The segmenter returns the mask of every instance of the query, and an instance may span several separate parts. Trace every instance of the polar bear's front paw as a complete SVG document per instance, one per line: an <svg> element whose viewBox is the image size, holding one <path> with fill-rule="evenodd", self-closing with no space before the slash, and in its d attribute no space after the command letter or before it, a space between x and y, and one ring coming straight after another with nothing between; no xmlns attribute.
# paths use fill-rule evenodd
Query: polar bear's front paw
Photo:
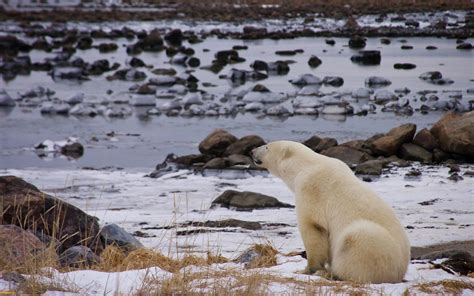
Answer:
<svg viewBox="0 0 474 296"><path fill-rule="evenodd" d="M308 266L306 266L306 268L304 270L296 272L300 274L305 274L310 275L314 274L317 270L316 268L312 268Z"/></svg>

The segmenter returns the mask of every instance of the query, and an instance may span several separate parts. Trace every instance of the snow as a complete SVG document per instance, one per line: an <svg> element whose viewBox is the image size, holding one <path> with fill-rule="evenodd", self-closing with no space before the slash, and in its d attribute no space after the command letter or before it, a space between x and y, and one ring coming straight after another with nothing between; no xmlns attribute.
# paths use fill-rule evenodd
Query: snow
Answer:
<svg viewBox="0 0 474 296"><path fill-rule="evenodd" d="M253 191L277 197L282 202L293 204L292 194L280 180L263 173L227 172L223 174L207 171L203 175L184 170L155 179L143 177L148 173L149 169L107 170L75 170L53 169L46 172L39 169L0 169L0 175L16 175L35 185L42 190L60 197L99 218L101 223L116 223L131 233L138 231L146 233L148 237L138 238L144 245L174 257L191 253L204 257L207 251L233 259L251 245L258 243L270 243L282 254L304 250L297 227L294 209L271 209L242 212L222 208L210 209L211 201L227 189ZM449 168L441 166L415 166L423 172L420 178L408 178L404 176L411 168L396 168L367 184L393 207L404 226L410 225L414 229L407 229L412 246L423 246L446 242L472 239L473 208L474 178L464 175L464 180L456 182L447 179ZM158 268L145 269L111 273L87 270L64 273L53 271L54 279L73 283L81 295L129 294L139 288L145 277L152 275L156 278L169 278L171 274ZM304 268L306 260L299 256L288 257L278 254L278 262L276 266L254 270L246 270L243 265L235 263L216 264L203 267L187 267L179 272L191 272L236 270L240 273L257 272L304 281L321 279L317 276L309 276L296 273ZM395 284L371 285L365 289L397 295L401 294L408 288L418 283L447 279L455 279L473 282L474 279L452 275L440 269L433 269L428 261L412 261L403 283ZM184 227L175 224L190 221L224 220L229 218L261 222L263 229L255 231L236 228L216 229L212 232L181 236L176 236L176 231L194 229L190 226ZM290 281L275 281L269 285L268 290L277 294L296 289ZM227 279L210 277L204 280L211 282L236 279L231 277ZM461 165L461 176L465 171L474 169L473 165ZM418 203L438 198L433 204L423 206ZM0 290L8 290L5 283L0 280ZM472 291L465 290L462 295L473 295ZM164 226L174 226L169 229L158 229ZM283 223L282 227L271 223Z"/></svg>

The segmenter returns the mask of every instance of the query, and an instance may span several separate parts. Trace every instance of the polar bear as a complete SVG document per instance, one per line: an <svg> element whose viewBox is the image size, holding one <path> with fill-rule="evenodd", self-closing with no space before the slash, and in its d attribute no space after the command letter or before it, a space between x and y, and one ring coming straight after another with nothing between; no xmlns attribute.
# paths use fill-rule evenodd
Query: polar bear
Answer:
<svg viewBox="0 0 474 296"><path fill-rule="evenodd" d="M349 280L364 283L394 283L401 282L407 270L410 258L410 245L406 233L391 207L363 182L356 177L347 165L339 160L321 155L300 143L289 141L277 141L253 149L251 153L254 162L259 166L268 169L270 173L282 179L294 194L298 226L307 255L307 266L303 272L309 274L317 271L330 273L334 277L341 280Z"/></svg>

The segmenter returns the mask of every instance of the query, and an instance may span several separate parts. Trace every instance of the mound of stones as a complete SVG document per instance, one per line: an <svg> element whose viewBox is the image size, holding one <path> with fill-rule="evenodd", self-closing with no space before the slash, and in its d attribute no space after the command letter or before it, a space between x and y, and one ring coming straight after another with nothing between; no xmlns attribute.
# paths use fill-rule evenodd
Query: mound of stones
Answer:
<svg viewBox="0 0 474 296"><path fill-rule="evenodd" d="M338 143L336 139L313 136L302 143L318 153L331 157L339 159L355 170L356 174L380 175L383 168L393 165L406 166L409 161L417 161L425 164L449 162L474 162L474 111L461 114L450 112L445 115L430 129L425 128L418 131L415 124L408 123L394 128L383 134L377 134L366 140L355 140L342 143ZM240 139L225 130L217 129L207 136L199 145L199 154L193 154L178 157L174 155L168 157L164 163L158 165L150 177L159 177L167 173L182 169L194 169L198 171L209 170L235 169L256 170L260 169L252 161L249 154L252 149L265 144L264 140L256 135L245 136Z"/></svg>
<svg viewBox="0 0 474 296"><path fill-rule="evenodd" d="M143 247L139 241L115 224L106 225L101 228L96 217L89 215L80 209L66 202L59 198L40 191L37 187L15 176L0 176L0 195L2 199L2 217L0 225L0 256L5 264L16 266L34 258L38 259L45 255L52 246L55 251L54 259L63 266L80 266L99 263L99 256L106 246L114 245L128 251Z"/></svg>

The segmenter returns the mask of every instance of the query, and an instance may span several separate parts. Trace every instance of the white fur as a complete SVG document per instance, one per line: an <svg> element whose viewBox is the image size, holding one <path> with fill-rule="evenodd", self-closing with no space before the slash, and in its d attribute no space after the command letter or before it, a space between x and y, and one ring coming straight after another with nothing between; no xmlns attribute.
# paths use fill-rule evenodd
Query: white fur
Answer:
<svg viewBox="0 0 474 296"><path fill-rule="evenodd" d="M282 179L295 195L295 202L298 225L306 251L308 263L304 273L313 273L329 265L329 272L341 280L350 280L365 283L395 283L403 280L410 258L410 247L407 235L391 207L363 182L357 178L343 162L316 153L302 144L289 141L276 141L252 150L252 156L257 164L268 169L272 174Z"/></svg>

